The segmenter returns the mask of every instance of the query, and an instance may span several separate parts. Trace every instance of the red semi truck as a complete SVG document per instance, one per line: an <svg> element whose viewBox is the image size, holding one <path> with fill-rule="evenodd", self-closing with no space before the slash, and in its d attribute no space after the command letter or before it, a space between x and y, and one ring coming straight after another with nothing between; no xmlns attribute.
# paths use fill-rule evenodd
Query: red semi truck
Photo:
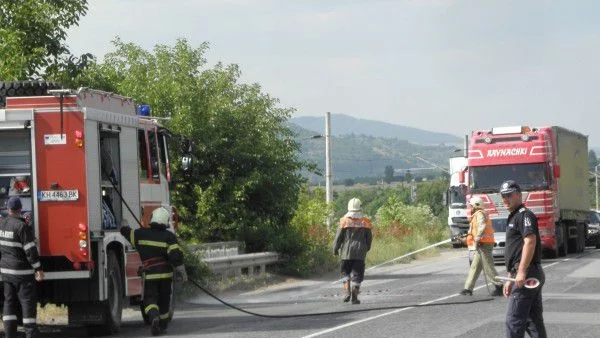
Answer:
<svg viewBox="0 0 600 338"><path fill-rule="evenodd" d="M138 115L139 109L131 99L110 93L93 90L49 90L46 83L0 83L5 95L6 107L0 109L0 214L6 214L5 202L12 195L19 195L23 203L23 213L33 226L46 278L39 286L38 298L42 305L50 303L68 305L69 324L86 325L94 336L118 332L123 306L140 304L142 294L142 283L138 271L141 265L139 255L117 229L126 223L133 227L146 226L152 211L160 205L171 209L169 191L170 172L167 145L168 132L151 117Z"/></svg>
<svg viewBox="0 0 600 338"><path fill-rule="evenodd" d="M498 191L502 182L509 179L517 181L523 189L523 203L537 215L542 247L545 257L563 256L568 252L580 252L584 250L586 233L586 222L589 212L587 167L588 163L588 143L587 136L564 128L555 126L534 128L523 126L516 126L473 131L471 135L468 152L469 182L469 197L479 196L484 200L486 210L492 219L506 219L508 215Z"/></svg>

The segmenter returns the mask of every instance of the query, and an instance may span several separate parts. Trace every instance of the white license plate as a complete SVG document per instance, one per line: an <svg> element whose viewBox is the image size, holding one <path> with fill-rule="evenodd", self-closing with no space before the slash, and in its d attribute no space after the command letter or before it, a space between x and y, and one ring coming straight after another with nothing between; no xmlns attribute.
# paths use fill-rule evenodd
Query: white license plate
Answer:
<svg viewBox="0 0 600 338"><path fill-rule="evenodd" d="M493 249L493 254L496 255L504 255L504 249L495 249L494 251Z"/></svg>
<svg viewBox="0 0 600 338"><path fill-rule="evenodd" d="M48 191L38 191L38 201L74 201L78 200L79 196L78 194L78 190L52 190Z"/></svg>

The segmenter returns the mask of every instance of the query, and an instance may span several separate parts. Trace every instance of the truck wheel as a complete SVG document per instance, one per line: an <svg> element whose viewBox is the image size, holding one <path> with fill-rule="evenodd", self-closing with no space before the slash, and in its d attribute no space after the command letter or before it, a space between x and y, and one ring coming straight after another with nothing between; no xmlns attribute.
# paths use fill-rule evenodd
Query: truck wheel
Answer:
<svg viewBox="0 0 600 338"><path fill-rule="evenodd" d="M559 256L563 257L567 255L568 249L568 240L567 229L565 224L561 224L560 231L561 229L561 236L562 242L560 243L559 250Z"/></svg>
<svg viewBox="0 0 600 338"><path fill-rule="evenodd" d="M101 336L114 334L120 330L123 305L123 283L122 272L115 252L111 250L108 252L107 259L107 274L108 296L102 305L104 309L104 323L100 325L88 326L88 333L93 336Z"/></svg>
<svg viewBox="0 0 600 338"><path fill-rule="evenodd" d="M14 82L0 82L0 108L5 107L6 97L25 96L35 96L46 95L48 89L59 89L63 87L59 84L54 82L36 81L18 81Z"/></svg>

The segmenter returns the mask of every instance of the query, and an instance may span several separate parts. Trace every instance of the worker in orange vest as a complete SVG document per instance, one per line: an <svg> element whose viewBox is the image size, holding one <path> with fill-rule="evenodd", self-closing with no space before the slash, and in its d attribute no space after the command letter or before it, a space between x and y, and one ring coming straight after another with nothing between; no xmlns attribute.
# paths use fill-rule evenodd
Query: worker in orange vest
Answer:
<svg viewBox="0 0 600 338"><path fill-rule="evenodd" d="M360 286L364 278L366 253L371 249L372 238L371 223L369 219L363 216L361 209L361 201L357 198L352 198L348 203L348 212L340 220L340 224L334 240L334 255L340 255L341 259L341 273L345 291L344 302L352 301L352 304L360 304L358 297Z"/></svg>
<svg viewBox="0 0 600 338"><path fill-rule="evenodd" d="M491 221L484 209L484 204L481 197L476 196L471 198L469 202L473 211L468 234L466 239L466 243L470 250L475 250L476 254L471 264L468 276L463 289L460 293L462 295L472 295L474 285L481 272L482 267L489 281L496 286L491 296L503 296L502 283L498 282L494 279L498 274L495 268L493 260L492 252L494 244L494 232Z"/></svg>

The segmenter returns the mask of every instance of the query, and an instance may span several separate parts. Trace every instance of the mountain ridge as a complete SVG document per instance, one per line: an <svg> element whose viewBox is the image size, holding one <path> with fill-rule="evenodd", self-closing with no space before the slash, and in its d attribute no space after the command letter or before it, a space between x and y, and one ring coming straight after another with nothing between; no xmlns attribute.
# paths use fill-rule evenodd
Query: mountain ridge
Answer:
<svg viewBox="0 0 600 338"><path fill-rule="evenodd" d="M379 121L353 117L343 114L331 114L331 136L354 135L361 135L385 138L395 138L413 143L425 145L460 145L464 141L461 137L448 133L436 132ZM290 119L289 122L297 125L305 129L313 131L320 134L324 134L325 124L325 116L298 116Z"/></svg>

